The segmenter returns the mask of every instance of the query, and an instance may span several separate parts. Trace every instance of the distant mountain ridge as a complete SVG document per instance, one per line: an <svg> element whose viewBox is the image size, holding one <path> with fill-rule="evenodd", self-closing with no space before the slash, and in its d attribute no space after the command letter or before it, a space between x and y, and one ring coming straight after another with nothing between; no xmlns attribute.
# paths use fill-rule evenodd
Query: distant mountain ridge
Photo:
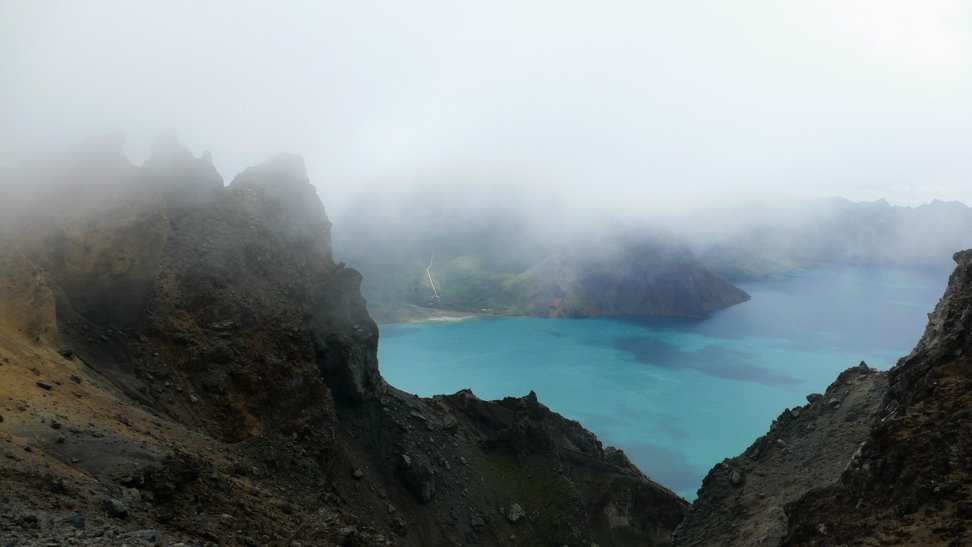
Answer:
<svg viewBox="0 0 972 547"><path fill-rule="evenodd" d="M605 228L591 234L566 225L562 232L549 226L538 228L536 220L504 198L501 204L478 201L467 210L455 211L437 203L462 203L460 197L417 192L395 197L401 203L383 205L380 197L363 201L347 214L346 237L336 237L335 253L358 266L366 277L361 290L369 300L369 309L379 322L392 322L421 316L423 307L465 312L542 317L574 318L610 315L642 315L706 317L711 311L746 301L748 294L711 272L685 246L651 234ZM403 219L401 211L410 212Z"/></svg>
<svg viewBox="0 0 972 547"><path fill-rule="evenodd" d="M511 287L525 295L525 307L530 315L544 317L578 317L612 315L663 316L685 316L704 317L711 311L749 300L746 293L708 271L692 256L680 249L658 244L641 243L629 246L605 259L587 256L553 257L539 263L516 278Z"/></svg>
<svg viewBox="0 0 972 547"><path fill-rule="evenodd" d="M336 253L359 266L365 274L363 289L372 311L381 323L420 316L433 305L452 311L545 317L582 317L604 315L678 315L704 317L713 310L741 302L749 298L731 283L830 264L875 264L948 269L947 257L957 248L972 247L972 208L957 202L934 201L918 207L891 206L887 201L854 202L841 198L804 198L781 196L699 209L664 221L611 221L559 211L536 211L537 205L510 195L471 190L469 196L454 188L418 187L389 196L370 196L355 203L344 215L344 231L335 237ZM428 275L432 274L439 300L435 303Z"/></svg>
<svg viewBox="0 0 972 547"><path fill-rule="evenodd" d="M933 201L917 207L893 206L883 199L872 202L854 202L841 198L805 198L781 197L772 201L755 202L711 210L682 223L676 230L707 267L728 278L738 280L796 269L810 268L826 264L876 264L949 269L947 258L954 250L972 246L972 208L958 202Z"/></svg>

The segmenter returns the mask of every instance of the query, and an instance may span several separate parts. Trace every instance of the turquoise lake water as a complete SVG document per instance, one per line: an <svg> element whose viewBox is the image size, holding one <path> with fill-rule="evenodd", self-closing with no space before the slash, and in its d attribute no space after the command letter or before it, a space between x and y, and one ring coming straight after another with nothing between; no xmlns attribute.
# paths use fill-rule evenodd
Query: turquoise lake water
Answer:
<svg viewBox="0 0 972 547"><path fill-rule="evenodd" d="M806 404L805 394L824 391L840 371L864 361L874 368L887 369L913 348L947 283L948 271L869 266L821 268L738 285L752 295L752 300L714 313L710 319L642 318L543 319L508 317L487 317L455 322L425 322L382 326L379 353L382 374L393 386L425 396L471 388L480 398L493 399L536 392L541 402L570 419L578 420L605 444L619 447L648 475L691 501L709 468L726 457L734 457L767 431L771 422L786 408Z"/></svg>

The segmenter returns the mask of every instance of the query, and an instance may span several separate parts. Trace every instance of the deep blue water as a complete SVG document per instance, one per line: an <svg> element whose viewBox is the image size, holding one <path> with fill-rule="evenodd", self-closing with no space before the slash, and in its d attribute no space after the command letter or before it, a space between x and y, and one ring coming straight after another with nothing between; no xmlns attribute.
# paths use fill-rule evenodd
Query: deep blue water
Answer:
<svg viewBox="0 0 972 547"><path fill-rule="evenodd" d="M592 430L605 444L620 447L648 476L692 500L705 474L717 461L737 455L765 431L783 409L805 404L805 394L824 391L840 371L864 361L874 368L887 369L913 348L947 282L947 271L868 266L864 267L826 267L739 285L752 296L752 300L715 313L708 319L622 317L563 320L507 317L487 317L455 322L425 322L382 326L379 353L382 374L394 386L425 396L471 388L480 398L493 399L535 391L543 404Z"/></svg>

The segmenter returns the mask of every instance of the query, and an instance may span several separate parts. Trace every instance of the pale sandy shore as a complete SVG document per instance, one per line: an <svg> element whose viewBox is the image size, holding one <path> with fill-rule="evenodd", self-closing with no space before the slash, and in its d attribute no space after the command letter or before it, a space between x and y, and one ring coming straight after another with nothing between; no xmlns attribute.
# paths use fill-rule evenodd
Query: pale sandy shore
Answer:
<svg viewBox="0 0 972 547"><path fill-rule="evenodd" d="M491 314L465 312L415 306L408 306L407 311L395 320L389 321L377 321L381 324L394 324L431 321L436 322L445 322L466 320L485 316Z"/></svg>

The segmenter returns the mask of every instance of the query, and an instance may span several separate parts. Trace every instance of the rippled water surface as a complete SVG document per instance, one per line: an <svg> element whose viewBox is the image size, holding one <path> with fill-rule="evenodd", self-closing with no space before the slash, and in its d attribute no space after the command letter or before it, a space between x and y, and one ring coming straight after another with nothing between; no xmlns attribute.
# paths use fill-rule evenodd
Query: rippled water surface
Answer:
<svg viewBox="0 0 972 547"><path fill-rule="evenodd" d="M769 424L785 408L805 404L805 394L823 391L839 372L862 361L885 370L910 351L923 331L927 316L946 287L948 271L870 267L826 267L739 285L753 297L751 301L719 311L707 320L676 318L597 318L576 320L488 317L462 321L382 325L379 352L382 374L394 386L425 396L471 388L480 398L493 399L535 391L543 404L594 431L605 445L621 447L646 474L691 500L703 477L715 463L737 454L768 430Z"/></svg>

